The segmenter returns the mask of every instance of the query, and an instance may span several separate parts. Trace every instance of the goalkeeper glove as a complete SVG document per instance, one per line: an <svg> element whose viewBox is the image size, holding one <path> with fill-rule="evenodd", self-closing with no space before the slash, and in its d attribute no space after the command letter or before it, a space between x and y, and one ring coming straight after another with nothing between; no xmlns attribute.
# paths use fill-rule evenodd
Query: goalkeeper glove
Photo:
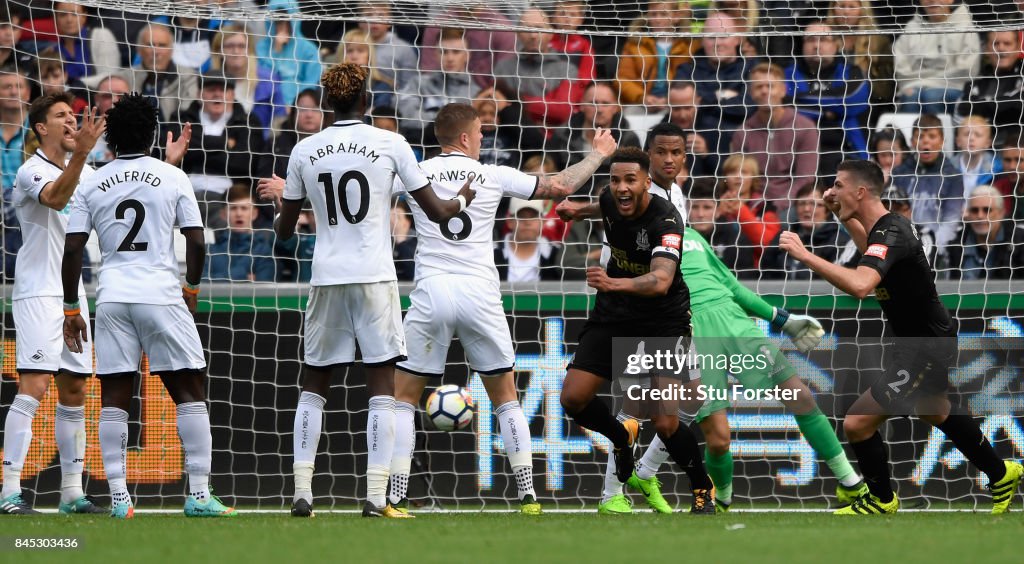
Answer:
<svg viewBox="0 0 1024 564"><path fill-rule="evenodd" d="M814 349L820 342L824 335L824 331L820 323L815 318L808 316L791 314L782 308L774 308L773 318L770 323L773 330L785 333L793 343L797 350L804 354Z"/></svg>

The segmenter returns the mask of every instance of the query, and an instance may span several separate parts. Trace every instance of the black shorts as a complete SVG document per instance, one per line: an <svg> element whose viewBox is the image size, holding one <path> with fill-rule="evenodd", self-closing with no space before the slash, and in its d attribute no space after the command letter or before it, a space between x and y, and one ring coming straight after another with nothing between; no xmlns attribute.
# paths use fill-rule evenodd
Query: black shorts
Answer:
<svg viewBox="0 0 1024 564"><path fill-rule="evenodd" d="M691 328L688 320L684 322L675 321L645 322L597 322L588 320L580 332L575 353L567 368L589 372L609 380L615 380L613 365L613 338L668 337L691 337Z"/></svg>
<svg viewBox="0 0 1024 564"><path fill-rule="evenodd" d="M918 398L946 393L950 388L949 373L956 366L958 347L956 338L941 337L932 339L916 339L897 340L884 362L886 371L871 387L872 397L891 415L909 415L914 413L914 404Z"/></svg>

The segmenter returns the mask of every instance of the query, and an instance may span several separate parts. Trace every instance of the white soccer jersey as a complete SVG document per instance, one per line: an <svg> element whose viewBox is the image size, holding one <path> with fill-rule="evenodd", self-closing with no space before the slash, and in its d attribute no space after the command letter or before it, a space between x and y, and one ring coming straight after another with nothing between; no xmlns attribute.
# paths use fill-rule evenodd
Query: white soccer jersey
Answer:
<svg viewBox="0 0 1024 564"><path fill-rule="evenodd" d="M687 210L686 199L682 192L681 188L678 184L673 183L668 191L652 182L650 189L651 194L659 196L670 201L680 214L685 224L687 220Z"/></svg>
<svg viewBox="0 0 1024 564"><path fill-rule="evenodd" d="M61 211L54 210L40 203L39 196L45 186L54 181L63 173L63 169L37 150L17 171L12 198L21 227L23 244L16 259L16 277L12 296L13 300L34 297L64 296L60 271L63 257L66 231L70 211L77 196L73 195L68 205ZM80 186L94 174L94 170L86 164L80 175ZM80 282L80 294L84 292Z"/></svg>
<svg viewBox="0 0 1024 564"><path fill-rule="evenodd" d="M180 169L151 157L140 155L127 155L119 157L95 173L89 181L81 183L67 229L68 233L87 233L94 228L97 232L102 261L98 274L97 303L119 303L169 305L181 303L180 274L174 248L174 230L176 226L183 228L204 228L191 183Z"/></svg>
<svg viewBox="0 0 1024 564"><path fill-rule="evenodd" d="M538 178L506 166L485 165L461 153L447 153L423 162L421 166L439 199L448 199L456 196L471 172L477 174L472 186L476 191L475 199L464 211L442 224L433 223L411 197L408 202L414 217L418 240L417 244L415 276L416 280L439 274L461 274L478 276L497 281L498 276L494 261L493 231L496 212L503 195L529 200L537 186Z"/></svg>
<svg viewBox="0 0 1024 564"><path fill-rule="evenodd" d="M427 178L418 167L412 150L407 141L400 135L373 127L354 120L340 121L297 144L291 153L283 199L299 201L309 198L316 219L317 237L312 263L311 286L397 281L392 255L390 221L390 199L396 175L411 191L428 185Z"/></svg>

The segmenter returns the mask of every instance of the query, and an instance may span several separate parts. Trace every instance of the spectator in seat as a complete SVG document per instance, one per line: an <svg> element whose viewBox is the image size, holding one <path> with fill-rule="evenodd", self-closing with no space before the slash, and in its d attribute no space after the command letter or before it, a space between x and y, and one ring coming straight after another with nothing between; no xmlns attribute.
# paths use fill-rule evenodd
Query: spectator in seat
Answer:
<svg viewBox="0 0 1024 564"><path fill-rule="evenodd" d="M426 71L418 74L408 82L402 85L398 93L398 110L401 118L401 127L412 144L437 145L436 140L433 136L433 120L441 108L450 103L472 103L482 89L468 73L469 53L462 29L454 29L443 30L440 40L442 67L441 72Z"/></svg>
<svg viewBox="0 0 1024 564"><path fill-rule="evenodd" d="M998 138L1003 136L998 134L1024 125L1024 62L1021 58L1021 43L1017 32L1007 31L990 31L986 36L984 63L980 73L964 85L956 112L961 119L971 115L987 118L996 128Z"/></svg>
<svg viewBox="0 0 1024 564"><path fill-rule="evenodd" d="M883 192L880 199L887 209L910 220L912 216L912 204L910 198L900 189L890 185ZM943 267L941 262L935 262L938 259L934 233L929 227L914 225L926 257L934 272L938 273ZM860 261L861 255L854 240L850 239L841 252L837 263L850 268L856 268Z"/></svg>
<svg viewBox="0 0 1024 564"><path fill-rule="evenodd" d="M753 254L754 262L758 264L765 248L773 242L781 229L778 215L772 205L763 198L763 179L757 159L739 153L726 159L722 166L722 192L719 198L718 209L718 220L736 222L744 235L754 245Z"/></svg>
<svg viewBox="0 0 1024 564"><path fill-rule="evenodd" d="M86 86L80 80L69 78L66 73L60 55L55 49L47 49L39 53L38 58L39 80L42 94L56 94L64 92L70 93L74 98L72 108L73 112L77 114L88 107Z"/></svg>
<svg viewBox="0 0 1024 564"><path fill-rule="evenodd" d="M941 121L936 115L924 114L916 120L913 129L911 142L912 152L900 166L893 169L892 184L900 188L912 199L913 217L914 223L928 227L936 233L936 242L941 252L952 238L963 209L964 201L963 177L954 163L943 154L944 129Z"/></svg>
<svg viewBox="0 0 1024 564"><path fill-rule="evenodd" d="M689 175L693 177L706 176L713 176L717 174L719 163L719 156L717 152L719 133L717 129L698 129L699 117L699 107L702 101L693 82L688 80L676 80L671 83L668 95L669 110L661 123L671 123L682 129L685 135L685 148L688 158L687 163Z"/></svg>
<svg viewBox="0 0 1024 564"><path fill-rule="evenodd" d="M256 46L256 51L260 64L269 68L281 80L275 86L281 93L283 103L290 105L294 104L297 94L304 89L318 87L323 68L320 61L319 52L315 44L304 37L299 29L299 23L282 20L275 21L268 19L266 25L267 37L260 39Z"/></svg>
<svg viewBox="0 0 1024 564"><path fill-rule="evenodd" d="M284 121L288 114L288 105L284 100L283 92L274 86L281 81L268 67L260 66L256 54L256 41L249 34L243 24L231 24L221 28L214 38L212 45L211 69L222 71L226 77L234 80L235 99L245 111L255 116L264 128L264 138L269 139L272 128Z"/></svg>
<svg viewBox="0 0 1024 564"><path fill-rule="evenodd" d="M34 57L30 54L15 48L22 36L22 17L16 6L12 5L0 6L0 69L12 71L19 69L29 69L34 61Z"/></svg>
<svg viewBox="0 0 1024 564"><path fill-rule="evenodd" d="M654 0L648 3L646 17L633 24L629 29L632 33L623 49L619 60L618 81L620 100L623 104L641 104L654 111L662 111L668 105L669 82L675 70L682 64L690 62L698 43L684 36L674 38L646 36L645 32L662 33L676 31L680 18L680 6L678 2Z"/></svg>
<svg viewBox="0 0 1024 564"><path fill-rule="evenodd" d="M818 185L809 185L799 189L794 204L796 220L785 229L796 233L807 248L814 254L831 262L836 262L849 237L823 203L824 188ZM816 277L812 271L778 248L781 232L762 255L761 269L766 278L804 280Z"/></svg>
<svg viewBox="0 0 1024 564"><path fill-rule="evenodd" d="M397 86L403 85L416 78L419 65L417 52L410 44L393 33L391 24L387 23L392 16L392 6L390 1L370 0L361 5L360 16L377 20L373 22L365 21L358 25L365 33L373 48L376 67L386 80Z"/></svg>
<svg viewBox="0 0 1024 564"><path fill-rule="evenodd" d="M999 191L989 186L979 186L974 190L964 210L963 221L946 251L950 277L963 280L1020 278L1024 260L1024 226L1007 218L1002 195Z"/></svg>
<svg viewBox="0 0 1024 564"><path fill-rule="evenodd" d="M70 2L55 2L54 7L55 22L58 38L59 59L63 61L65 73L69 81L77 80L94 87L100 79L113 73L121 71L121 56L116 39L112 33L101 26L89 25L88 9L82 5Z"/></svg>
<svg viewBox="0 0 1024 564"><path fill-rule="evenodd" d="M722 13L716 12L708 15L703 31L723 36L705 37L702 42L702 48L694 53L693 61L679 66L675 74L675 79L692 81L695 85L701 104L698 113L698 130L713 130L720 131L718 146L711 149L720 155L728 154L732 137L745 121L749 104L746 79L748 72L756 63L755 59L740 56L739 49L740 45L739 28L734 19Z"/></svg>
<svg viewBox="0 0 1024 564"><path fill-rule="evenodd" d="M203 19L181 15L172 17L162 16L154 18L153 22L168 25L174 32L174 52L173 61L178 65L184 67L195 68L202 72L208 71L211 67L212 43L220 27L224 22L218 19Z"/></svg>
<svg viewBox="0 0 1024 564"><path fill-rule="evenodd" d="M511 282L534 282L542 280L561 280L558 248L541 235L542 227L541 216L544 210L542 201L536 200L525 200L514 198L509 203L507 224L509 233L503 240L497 243L494 253L495 263L501 280Z"/></svg>
<svg viewBox="0 0 1024 564"><path fill-rule="evenodd" d="M753 253L754 247L750 241L739 228L738 224L732 221L718 221L718 203L716 199L716 182L711 178L700 178L693 181L687 202L688 212L687 227L695 230L705 238L714 250L719 259L740 278L756 278L757 273L754 267Z"/></svg>
<svg viewBox="0 0 1024 564"><path fill-rule="evenodd" d="M880 31L876 21L870 0L833 0L829 8L827 23L835 31L844 34L837 37L840 52L847 60L861 69L863 76L867 77L871 95L872 108L892 105L895 86L891 36L881 33L864 33L870 31Z"/></svg>
<svg viewBox="0 0 1024 564"><path fill-rule="evenodd" d="M588 86L584 92L579 111L573 114L567 126L556 133L552 144L565 150L563 161L568 166L575 164L590 154L594 137L598 129L608 129L620 147L640 147L639 139L632 131L628 122L622 114L614 89L609 83L595 82ZM593 192L594 186L602 186L607 182L608 166L602 165L587 184L579 190L584 193Z"/></svg>
<svg viewBox="0 0 1024 564"><path fill-rule="evenodd" d="M986 118L979 116L968 116L957 128L955 143L957 152L953 160L963 177L964 197L969 199L975 187L982 185L991 185L994 181L996 174L1002 172L1002 163L993 149L993 126Z"/></svg>
<svg viewBox="0 0 1024 564"><path fill-rule="evenodd" d="M122 96L131 92L130 84L127 79L119 75L112 75L101 79L92 95L92 103L100 115L104 115ZM107 144L104 136L99 136L87 162L94 167L110 162L114 157Z"/></svg>
<svg viewBox="0 0 1024 564"><path fill-rule="evenodd" d="M296 282L307 283L311 280L312 268L312 261L316 240L316 224L314 214L311 208L304 208L300 213L296 226L295 236L287 240L275 239L274 252L276 260L278 282Z"/></svg>
<svg viewBox="0 0 1024 564"><path fill-rule="evenodd" d="M216 216L215 210L223 205L225 195L236 181L250 183L256 174L256 164L264 149L260 125L255 117L248 113L234 100L234 83L219 71L210 71L202 77L200 99L181 112L169 127L177 137L182 123L192 123L192 140L181 166L182 170L188 174L202 209L207 204L204 217Z"/></svg>
<svg viewBox="0 0 1024 564"><path fill-rule="evenodd" d="M906 26L903 34L896 39L893 49L899 112L929 114L951 113L967 80L978 74L981 49L979 37L975 31L952 32L943 30L950 27L966 30L974 27L967 5L955 6L955 0L921 0L921 11Z"/></svg>
<svg viewBox="0 0 1024 564"><path fill-rule="evenodd" d="M839 54L838 40L829 26L822 23L813 23L806 28L802 46L802 57L797 57L796 62L786 70L787 92L800 114L818 123L820 145L819 170L826 176L833 176L837 165L845 158L867 159L867 144L862 121L869 107L870 87L861 70Z"/></svg>
<svg viewBox="0 0 1024 564"><path fill-rule="evenodd" d="M585 80L592 80L598 77L596 73L594 52L590 41L587 37L577 32L584 22L587 14L588 6L585 0L569 0L560 3L556 12L551 14L551 22L556 32L551 39L551 50L569 55L571 63L579 69L579 76Z"/></svg>
<svg viewBox="0 0 1024 564"><path fill-rule="evenodd" d="M368 82L369 105L371 109L377 107L395 106L395 83L380 70L376 61L374 47L366 32L357 28L347 32L343 37L336 54L338 63L353 63L370 69L370 76Z"/></svg>
<svg viewBox="0 0 1024 564"><path fill-rule="evenodd" d="M387 106L371 109L370 114L371 126L395 133L399 132L397 112L394 107Z"/></svg>
<svg viewBox="0 0 1024 564"><path fill-rule="evenodd" d="M20 228L12 198L12 193L18 169L24 161L24 151L28 126L28 111L31 89L28 79L18 71L0 70L0 174L2 179L3 207L2 244L3 258L2 265L4 278L10 281L14 279L16 255L22 244Z"/></svg>
<svg viewBox="0 0 1024 564"><path fill-rule="evenodd" d="M282 191L287 170L289 158L292 150L298 142L316 133L320 132L329 121L323 106L321 91L317 89L306 89L299 94L289 117L282 125L280 130L273 140L270 159L260 159L260 178L267 178L273 176L279 177ZM274 199L280 198L279 194Z"/></svg>
<svg viewBox="0 0 1024 564"><path fill-rule="evenodd" d="M1009 135L1001 151L1001 156L1003 171L997 178L994 187L1005 196L1004 208L1008 216L1019 222L1024 222L1024 131L1018 130Z"/></svg>
<svg viewBox="0 0 1024 564"><path fill-rule="evenodd" d="M755 112L744 124L742 130L736 132L731 141L732 152L754 156L767 179L764 198L781 212L789 209L791 198L803 188L814 185L818 169L818 132L816 124L808 118L800 114L791 106L784 104L787 86L785 75L782 69L770 63L761 63L754 67L749 75L751 99L755 105Z"/></svg>
<svg viewBox="0 0 1024 564"><path fill-rule="evenodd" d="M492 8L486 0L467 0L451 8L449 13L438 18L442 21L470 22L477 25L469 25L465 35L470 54L469 72L481 87L494 86L496 67L503 60L515 58L516 44L516 33L508 31L495 31L499 29L508 29L513 23L496 8ZM420 62L419 67L421 71L439 70L441 66L439 43L442 27L433 26L425 28L420 49Z"/></svg>
<svg viewBox="0 0 1024 564"><path fill-rule="evenodd" d="M160 112L161 122L167 122L177 115L180 108L189 106L197 97L199 88L198 76L195 69L180 67L173 63L173 35L168 27L160 24L149 24L140 31L137 41L140 64L132 70L131 79L132 90L157 99Z"/></svg>
<svg viewBox="0 0 1024 564"><path fill-rule="evenodd" d="M544 210L542 214L543 226L541 235L548 240L555 244L561 244L567 234L569 226L567 222L561 219L555 210L557 202L553 200L542 200ZM524 162L522 171L537 176L552 175L558 173L558 166L554 157L538 154L530 157Z"/></svg>
<svg viewBox="0 0 1024 564"><path fill-rule="evenodd" d="M489 88L479 93L473 104L481 121L482 141L479 161L484 164L492 164L520 168L525 159L542 152L545 142L541 128L520 125L522 118L522 107L517 103L511 102L499 91Z"/></svg>
<svg viewBox="0 0 1024 564"><path fill-rule="evenodd" d="M403 199L397 198L391 206L390 219L390 227L393 243L393 258L398 280L411 281L415 279L415 255L417 244L417 238L414 226L414 220L408 205Z"/></svg>
<svg viewBox="0 0 1024 564"><path fill-rule="evenodd" d="M898 130L891 127L873 133L869 145L870 158L878 164L882 171L886 185L890 184L893 169L901 165L908 150L907 143L902 133Z"/></svg>
<svg viewBox="0 0 1024 564"><path fill-rule="evenodd" d="M259 214L247 186L241 185L231 190L228 200L228 205L219 212L228 227L215 231L215 242L209 245L204 279L216 282L227 281L249 281L270 282L275 280L274 241L273 233L268 230L254 230L254 224Z"/></svg>
<svg viewBox="0 0 1024 564"><path fill-rule="evenodd" d="M530 32L523 31L517 34L516 52L513 56L495 64L494 73L496 82L495 87L511 100L521 101L525 113L533 122L552 128L563 126L568 122L573 110L573 105L580 102L586 82L580 78L578 68L571 63L568 54L550 51L551 31ZM529 8L523 12L519 24L523 27L535 29L550 30L550 24L545 13L537 8Z"/></svg>

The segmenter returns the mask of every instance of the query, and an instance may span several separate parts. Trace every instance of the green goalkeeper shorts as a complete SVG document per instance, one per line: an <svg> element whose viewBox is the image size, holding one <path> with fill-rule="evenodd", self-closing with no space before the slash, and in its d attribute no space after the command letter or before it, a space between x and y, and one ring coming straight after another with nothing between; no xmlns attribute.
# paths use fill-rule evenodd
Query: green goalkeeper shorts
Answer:
<svg viewBox="0 0 1024 564"><path fill-rule="evenodd" d="M701 421L713 412L729 408L731 395L728 378L731 374L745 389L766 389L782 383L797 373L775 344L770 341L752 319L735 302L727 301L700 308L692 313L693 341L701 372L701 383L710 398L705 401L697 416L697 421Z"/></svg>

